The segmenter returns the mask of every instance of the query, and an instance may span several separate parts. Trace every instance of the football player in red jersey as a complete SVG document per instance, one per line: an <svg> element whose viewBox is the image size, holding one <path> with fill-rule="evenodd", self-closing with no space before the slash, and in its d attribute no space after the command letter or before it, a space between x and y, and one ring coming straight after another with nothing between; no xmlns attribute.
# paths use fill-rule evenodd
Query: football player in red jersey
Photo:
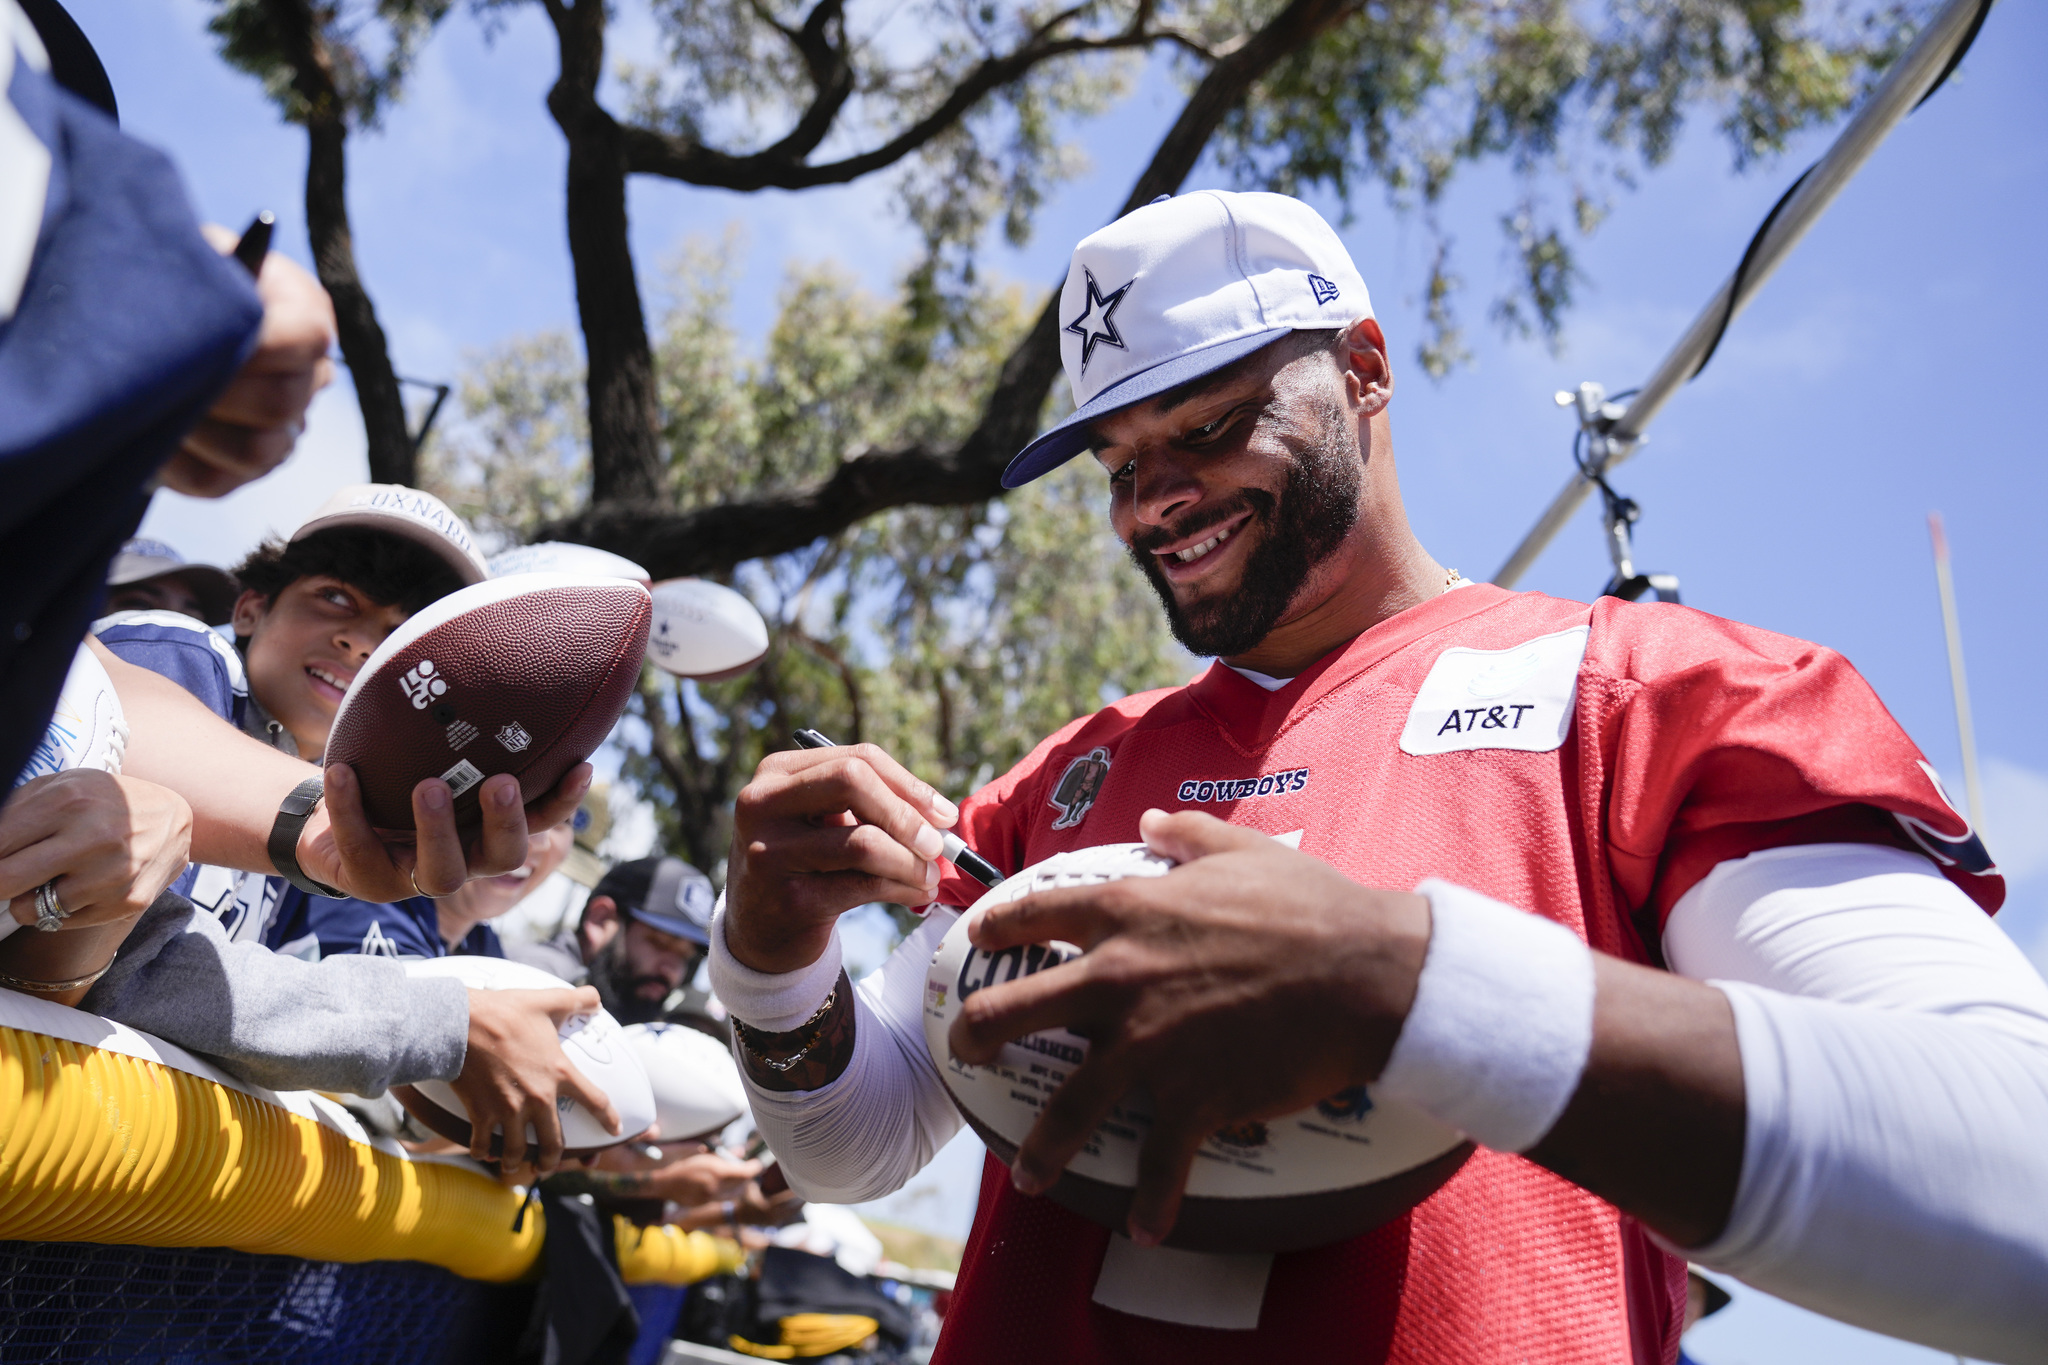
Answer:
<svg viewBox="0 0 2048 1365"><path fill-rule="evenodd" d="M957 1057L990 1061L1003 1041L1058 1024L1094 1039L1090 1056L1045 1108L1010 1172L991 1162L939 1361L1667 1362L1676 1355L1689 1256L1846 1320L1985 1358L2037 1359L2048 1332L2048 1166L2048 987L1990 921L2004 884L1925 761L1855 671L1831 651L1673 606L1572 602L1466 583L1414 540L1401 505L1388 418L1392 373L1364 284L1336 236L1309 207L1281 196L1198 192L1141 208L1080 243L1062 299L1062 348L1077 411L1012 462L1012 486L1090 450L1108 475L1111 520L1189 648L1219 661L1187 686L1129 697L1067 726L959 810L872 746L771 756L739 798L726 906L711 935L714 987L730 1008L757 1119L798 1192L825 1203L874 1198L899 1186L959 1127L920 1027L924 969L938 940L981 889L940 863L942 827L1010 872L1060 851L1141 838L1183 865L1163 877L1040 894L991 911L975 931L983 949L1063 938L1090 950L1077 960L974 994L951 1033ZM1404 1216L1329 1247L1198 1264L1162 1247L1197 1150L1226 1126L1297 1110L1359 1084L1422 1108L1479 1144L1464 1168ZM1126 1236L1040 1197L1116 1099L1137 1084L1156 1104ZM834 925L841 911L875 898L932 907L889 964L856 989L844 978Z"/></svg>

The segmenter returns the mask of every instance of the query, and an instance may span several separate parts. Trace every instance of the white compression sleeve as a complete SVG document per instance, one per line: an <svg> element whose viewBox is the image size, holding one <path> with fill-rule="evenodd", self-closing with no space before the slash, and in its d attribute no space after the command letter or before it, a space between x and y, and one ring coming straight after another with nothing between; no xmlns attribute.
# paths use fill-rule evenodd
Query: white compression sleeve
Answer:
<svg viewBox="0 0 2048 1365"><path fill-rule="evenodd" d="M855 1051L844 1074L815 1091L781 1092L763 1089L747 1074L744 1057L738 1057L756 1123L796 1192L806 1200L833 1204L856 1203L882 1197L902 1187L958 1131L962 1122L932 1062L923 1032L922 1001L926 972L939 943L960 912L935 905L880 969L858 983L854 993ZM831 987L828 980L796 1023L815 1010ZM762 979L769 985L806 976L807 971ZM725 1002L735 1015L753 1023L732 1001ZM715 943L723 934L714 926Z"/></svg>
<svg viewBox="0 0 2048 1365"><path fill-rule="evenodd" d="M1773 850L1723 864L1679 900L1664 931L1665 954L1675 970L1723 989L1735 1012L1747 1100L1746 1153L1731 1222L1715 1242L1685 1254L1779 1296L1858 1325L1947 1350L1998 1361L2048 1361L2048 1141L2048 985L1988 917L1917 854L1867 845L1814 845Z"/></svg>

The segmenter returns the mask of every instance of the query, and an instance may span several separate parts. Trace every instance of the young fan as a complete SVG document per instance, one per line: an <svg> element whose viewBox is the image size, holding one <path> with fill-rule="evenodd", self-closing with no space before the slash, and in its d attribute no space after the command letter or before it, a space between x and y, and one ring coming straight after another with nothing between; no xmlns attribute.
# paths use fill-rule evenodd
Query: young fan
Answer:
<svg viewBox="0 0 2048 1365"><path fill-rule="evenodd" d="M235 571L243 589L233 605L234 648L188 617L162 611L125 614L99 622L95 633L119 657L173 679L246 732L288 755L318 761L347 685L370 654L404 620L436 599L490 576L462 519L430 494L388 484L344 487L287 539L265 542ZM201 868L181 890L217 915L231 936L311 959L349 951L424 958L447 954L434 902L423 895L388 904L317 896L277 878ZM461 941L467 950L503 955L487 927Z"/></svg>

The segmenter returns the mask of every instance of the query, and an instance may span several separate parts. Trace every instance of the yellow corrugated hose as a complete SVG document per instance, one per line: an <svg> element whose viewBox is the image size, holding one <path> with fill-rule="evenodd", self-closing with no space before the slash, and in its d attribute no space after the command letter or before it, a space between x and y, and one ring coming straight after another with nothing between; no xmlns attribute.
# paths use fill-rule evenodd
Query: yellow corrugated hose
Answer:
<svg viewBox="0 0 2048 1365"><path fill-rule="evenodd" d="M618 1263L623 1281L628 1284L690 1284L709 1276L738 1270L744 1261L744 1251L736 1242L701 1231L685 1232L673 1226L637 1227L623 1218L614 1218Z"/></svg>
<svg viewBox="0 0 2048 1365"><path fill-rule="evenodd" d="M736 1334L729 1337L728 1344L734 1351L759 1358L782 1360L813 1358L852 1348L878 1332L880 1323L874 1318L855 1315L804 1313L778 1319L780 1342L771 1344L755 1343Z"/></svg>
<svg viewBox="0 0 2048 1365"><path fill-rule="evenodd" d="M215 1247L339 1262L397 1259L429 1262L476 1280L516 1280L534 1264L544 1235L542 1219L531 1216L513 1233L520 1197L476 1171L450 1165L410 1162L351 1139L315 1120L160 1063L15 1028L0 1028L0 1239Z"/></svg>
<svg viewBox="0 0 2048 1365"><path fill-rule="evenodd" d="M474 1170L454 1165L403 1160L277 1105L167 1065L18 1028L0 1027L0 1240L93 1242L164 1247L220 1247L324 1261L412 1260L438 1265L471 1279L498 1282L516 1280L533 1268L545 1235L538 1206L512 1230L522 1197ZM641 1232L618 1220L621 1268L630 1283L687 1283L739 1264L738 1246L703 1234L664 1228Z"/></svg>

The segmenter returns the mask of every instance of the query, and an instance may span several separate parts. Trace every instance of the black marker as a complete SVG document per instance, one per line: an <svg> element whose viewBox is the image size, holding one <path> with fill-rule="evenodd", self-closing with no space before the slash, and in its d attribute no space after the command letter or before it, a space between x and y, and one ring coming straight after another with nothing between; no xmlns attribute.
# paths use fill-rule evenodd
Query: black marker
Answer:
<svg viewBox="0 0 2048 1365"><path fill-rule="evenodd" d="M275 223L274 215L268 210L258 212L238 241L231 254L247 271L252 278L259 274L263 258L267 254Z"/></svg>
<svg viewBox="0 0 2048 1365"><path fill-rule="evenodd" d="M952 861L959 870L991 889L1006 879L995 866L966 846L958 836L950 831L940 831L943 842L943 856ZM793 738L800 747L810 749L837 747L834 742L816 730L805 728L794 732Z"/></svg>

